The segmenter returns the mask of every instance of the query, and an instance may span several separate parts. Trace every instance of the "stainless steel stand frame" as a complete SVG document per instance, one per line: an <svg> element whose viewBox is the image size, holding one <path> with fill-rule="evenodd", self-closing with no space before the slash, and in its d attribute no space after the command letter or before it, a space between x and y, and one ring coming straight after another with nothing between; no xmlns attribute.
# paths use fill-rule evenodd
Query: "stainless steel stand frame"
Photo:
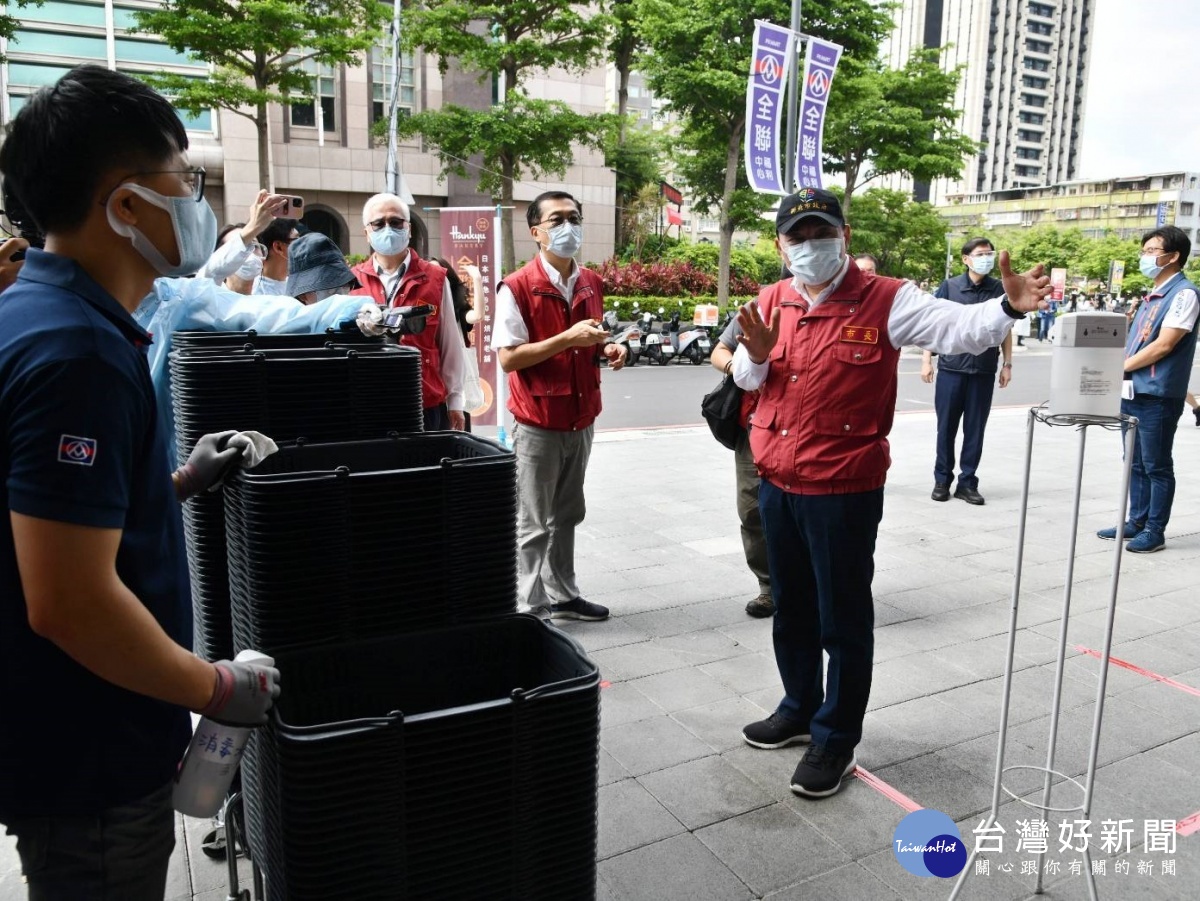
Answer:
<svg viewBox="0 0 1200 901"><path fill-rule="evenodd" d="M1123 545L1120 539L1126 518L1131 470L1138 420L1130 416L1107 417L1048 413L1043 406L1029 411L1024 472L1018 528L1010 618L992 804L983 828L988 830L996 823L1003 794L1042 813L1044 819L1049 812L1079 812L1084 819L1088 818L1092 804ZM1067 557L1046 762L1044 766L1021 765L1005 766L1005 760L1016 638L1018 627L1018 611L1032 463L1034 429L1038 422L1053 426L1077 426L1079 437L1073 508L1068 536L1069 552ZM1116 526L1117 530L1098 686L1095 702L1087 768L1083 783L1054 769L1065 662L1087 431L1090 426L1122 430L1124 439L1124 466ZM1009 770L1035 770L1045 775L1041 804L1026 801L1004 786L1003 776ZM1083 791L1083 803L1070 807L1051 807L1052 780L1056 775ZM957 899L979 853L977 846L969 857L950 894L950 901ZM1089 899L1098 901L1090 851L1085 848L1083 854L1087 870ZM1043 893L1043 862L1045 851L1038 854L1038 870L1034 893Z"/></svg>

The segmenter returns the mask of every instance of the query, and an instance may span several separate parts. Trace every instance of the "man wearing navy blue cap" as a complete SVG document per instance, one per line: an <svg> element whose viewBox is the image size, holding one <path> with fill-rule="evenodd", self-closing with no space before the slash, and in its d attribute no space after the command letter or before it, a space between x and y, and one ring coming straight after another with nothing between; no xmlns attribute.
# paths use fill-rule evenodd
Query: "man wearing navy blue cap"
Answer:
<svg viewBox="0 0 1200 901"><path fill-rule="evenodd" d="M890 463L888 436L894 415L900 348L911 344L942 352L978 352L1000 343L1016 320L1037 307L1050 288L1039 266L1022 276L1011 273L1006 253L999 257L1007 297L970 307L934 298L908 282L862 272L845 253L851 236L837 198L827 191L806 189L783 200L776 219L776 246L792 276L766 288L737 315L742 331L731 374L742 389L761 391L751 419L750 443L761 477L759 504L766 540L774 607L773 644L785 695L772 715L744 727L743 739L753 747L771 749L802 743L808 747L791 780L792 792L812 799L833 795L854 769L872 678L874 610L872 592L875 541L883 510L883 488ZM822 652L829 654L827 679L822 668Z"/></svg>

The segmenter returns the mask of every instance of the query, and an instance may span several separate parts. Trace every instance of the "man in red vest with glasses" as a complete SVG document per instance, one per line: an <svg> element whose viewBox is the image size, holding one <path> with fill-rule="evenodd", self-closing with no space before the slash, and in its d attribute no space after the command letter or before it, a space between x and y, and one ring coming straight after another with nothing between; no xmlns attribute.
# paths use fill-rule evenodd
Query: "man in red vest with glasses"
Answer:
<svg viewBox="0 0 1200 901"><path fill-rule="evenodd" d="M1037 307L1050 290L1040 265L1023 275L1012 274L1006 252L999 257L1006 297L968 306L934 298L912 283L862 272L846 255L851 235L836 195L810 187L784 199L777 215L777 247L792 276L766 288L737 315L743 331L731 370L738 385L761 393L750 423L750 445L761 475L760 502L774 603L773 642L785 695L771 716L743 728L746 743L771 750L793 744L809 745L790 782L793 792L813 799L833 795L854 768L871 686L874 614L872 591L875 541L883 510L883 488L890 460L888 439L896 401L898 356L903 345L915 345L941 353L977 353L1001 343L1015 322ZM829 655L827 680L822 673L822 651Z"/></svg>
<svg viewBox="0 0 1200 901"><path fill-rule="evenodd" d="M453 300L444 269L420 257L410 246L411 223L408 206L396 195L383 193L370 197L363 209L364 232L372 248L372 256L351 269L361 287L351 292L355 295L370 295L379 306L394 307L427 304L433 308L421 333L403 335L402 344L419 348L422 358L422 386L425 431L453 429L462 430L465 426L463 385L466 368L465 349L454 312Z"/></svg>
<svg viewBox="0 0 1200 901"><path fill-rule="evenodd" d="M596 621L608 618L608 608L581 598L576 579L574 559L575 529L585 516L584 479L592 443L593 423L601 411L600 362L606 358L614 371L623 367L627 351L602 328L603 300L601 277L573 260L582 243L582 216L580 202L564 191L543 192L529 204L526 221L540 252L522 268L506 278L496 293L496 314L491 343L508 378L509 408L513 415L519 503L518 526L519 607L542 617Z"/></svg>

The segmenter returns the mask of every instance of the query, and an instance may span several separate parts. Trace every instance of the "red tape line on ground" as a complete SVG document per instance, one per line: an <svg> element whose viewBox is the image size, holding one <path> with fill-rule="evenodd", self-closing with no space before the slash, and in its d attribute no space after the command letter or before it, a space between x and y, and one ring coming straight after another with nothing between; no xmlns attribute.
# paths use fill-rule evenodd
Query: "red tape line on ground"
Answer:
<svg viewBox="0 0 1200 901"><path fill-rule="evenodd" d="M1142 668L1136 665L1112 656L1108 657L1112 664L1129 670L1145 677L1162 683L1196 696L1200 697L1200 690L1194 687ZM1075 650L1102 660L1103 655L1099 651L1081 646L1076 646Z"/></svg>
<svg viewBox="0 0 1200 901"><path fill-rule="evenodd" d="M1184 836L1188 836L1200 831L1200 812L1197 812L1178 822L1176 828L1178 834Z"/></svg>
<svg viewBox="0 0 1200 901"><path fill-rule="evenodd" d="M853 771L856 777L899 806L909 812L913 812L922 809L922 806L860 766Z"/></svg>

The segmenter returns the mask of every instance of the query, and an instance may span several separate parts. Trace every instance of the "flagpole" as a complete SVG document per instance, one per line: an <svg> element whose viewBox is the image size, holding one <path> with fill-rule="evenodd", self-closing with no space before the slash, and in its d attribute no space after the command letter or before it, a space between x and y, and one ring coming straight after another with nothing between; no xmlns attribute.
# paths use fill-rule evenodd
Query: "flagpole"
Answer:
<svg viewBox="0 0 1200 901"><path fill-rule="evenodd" d="M784 177L784 191L793 192L795 185L795 163L798 126L801 70L797 60L793 59L790 71L792 72L787 108ZM792 0L790 29L799 36L801 29L801 0Z"/></svg>

